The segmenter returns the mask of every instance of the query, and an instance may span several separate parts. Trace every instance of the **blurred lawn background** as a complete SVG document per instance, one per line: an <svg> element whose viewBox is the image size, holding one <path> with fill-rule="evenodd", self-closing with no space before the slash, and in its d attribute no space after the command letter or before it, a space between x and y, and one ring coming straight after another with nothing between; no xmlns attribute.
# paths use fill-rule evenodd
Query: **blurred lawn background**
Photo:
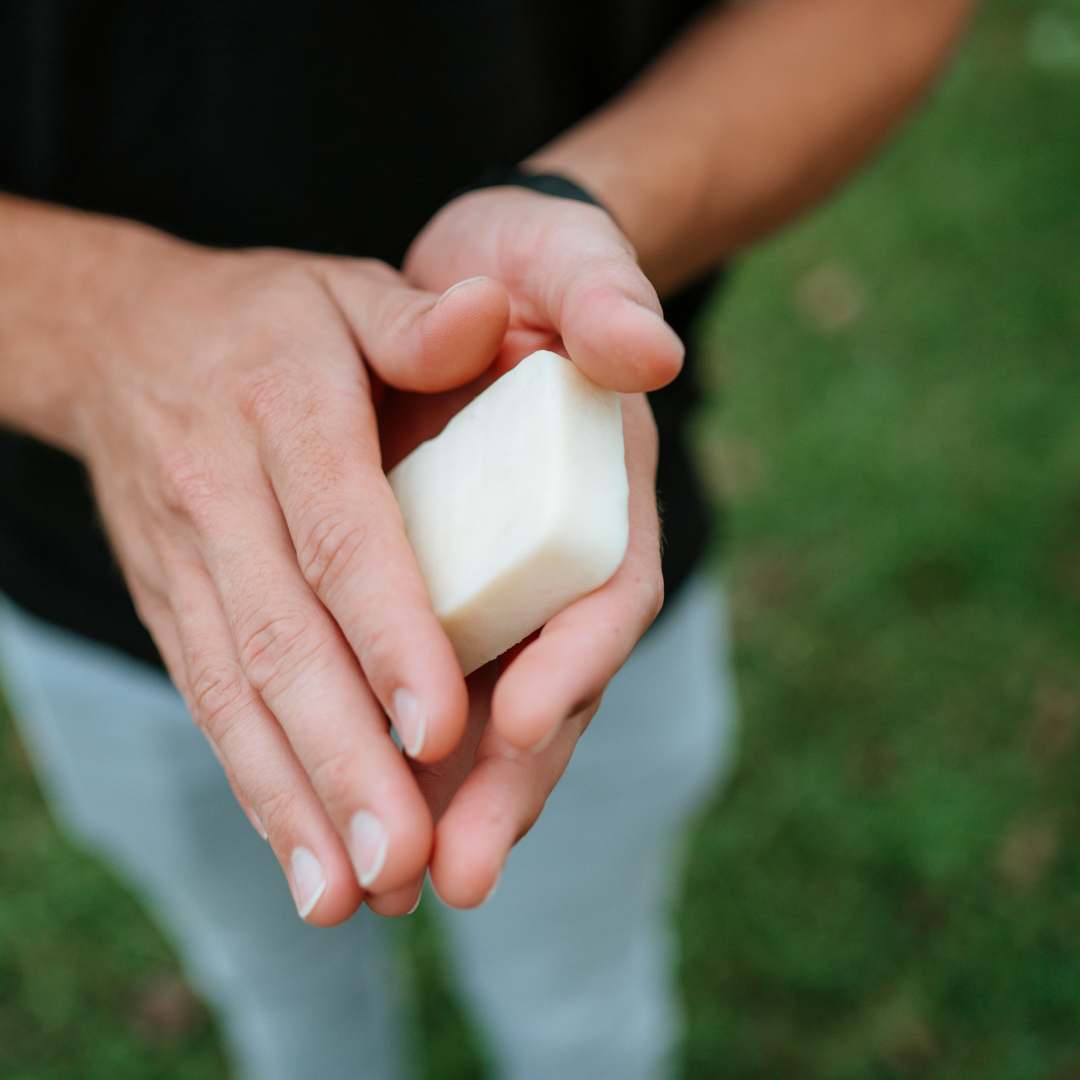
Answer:
<svg viewBox="0 0 1080 1080"><path fill-rule="evenodd" d="M733 593L745 735L739 772L698 827L680 921L689 1016L688 1077L1080 1079L1080 194L1080 0L997 0L985 7L957 65L907 131L855 186L813 219L747 258L704 329L711 403L696 429L706 475L729 506L730 541L723 560ZM7 717L0 721L0 1077L11 1080L224 1076L214 1026L179 978L170 950L116 881L55 833ZM437 941L421 916L403 931L420 998L422 1076L435 1080L479 1077L478 1050L445 989Z"/></svg>

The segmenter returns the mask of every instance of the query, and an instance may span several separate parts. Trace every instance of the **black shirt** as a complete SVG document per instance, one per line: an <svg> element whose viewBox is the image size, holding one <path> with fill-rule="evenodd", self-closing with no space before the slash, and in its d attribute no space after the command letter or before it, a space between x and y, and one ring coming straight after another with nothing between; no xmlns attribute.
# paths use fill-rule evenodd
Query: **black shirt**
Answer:
<svg viewBox="0 0 1080 1080"><path fill-rule="evenodd" d="M182 5L129 0L0 0L0 190L140 220L192 240L215 246L278 246L381 258L397 266L413 236L449 195L494 164L517 162L617 93L705 3L701 0L483 0L460 3L414 0L375 4L356 0L266 1L186 0ZM138 622L96 517L85 474L73 459L23 436L0 431L0 590L42 617L157 664L156 648ZM665 514L665 576L670 594L687 575L705 543L704 503L682 442L682 425L696 398L691 349L686 370L673 386L651 397L661 433L660 495ZM704 282L666 304L668 319L683 338L709 287Z"/></svg>

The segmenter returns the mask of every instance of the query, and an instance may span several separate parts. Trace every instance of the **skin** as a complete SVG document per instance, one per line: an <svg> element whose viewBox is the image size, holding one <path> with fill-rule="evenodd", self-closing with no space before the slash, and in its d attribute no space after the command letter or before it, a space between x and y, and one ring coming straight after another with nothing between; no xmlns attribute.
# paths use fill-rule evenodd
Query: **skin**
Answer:
<svg viewBox="0 0 1080 1080"><path fill-rule="evenodd" d="M495 886L508 851L533 825L570 760L574 747L598 708L605 687L661 609L663 594L655 482L658 448L656 428L644 394L623 396L624 439L630 490L630 543L623 563L608 582L549 621L542 631L469 679L470 710L466 734L452 755L433 766L414 763L414 770L437 825L429 876L440 897L454 907L471 907L483 902ZM391 392L381 406L385 462L391 467L419 442L433 434L496 375L539 347L567 351L556 335L511 326L495 365L476 382L454 393L422 395ZM371 907L380 914L397 915L411 911L420 895L421 878L393 893L368 899Z"/></svg>
<svg viewBox="0 0 1080 1080"><path fill-rule="evenodd" d="M14 250L4 264L2 355L4 420L68 450L86 464L104 523L133 598L197 724L220 760L239 802L278 856L303 916L318 926L341 922L362 901L415 888L433 856L434 819L419 778L391 741L386 717L396 722L419 767L444 759L461 741L471 705L461 670L430 606L385 477L379 435L407 422L408 412L377 422L376 404L402 392L444 408L455 399L437 392L474 382L508 346L509 297L505 286L481 276L441 294L412 289L397 271L372 261L273 251L222 252L199 248L135 225L2 198L0 217ZM623 385L642 389L669 381L681 365L682 345L662 320L655 295L608 216L594 210L597 237L614 248L603 267L565 280L565 298L585 313L565 325ZM604 307L589 312L574 298L608 273L619 259L623 274ZM656 434L648 424L641 427L639 498L650 501ZM412 694L426 720L423 745L399 715L402 690ZM640 342L643 358L631 378L610 360ZM446 894L472 904L483 897L454 883L452 871ZM487 851L484 866L502 864L503 840ZM654 525L652 576L659 582Z"/></svg>
<svg viewBox="0 0 1080 1080"><path fill-rule="evenodd" d="M527 162L531 168L561 172L581 182L610 208L633 244L645 271L662 296L692 279L705 268L763 238L827 196L878 148L941 72L976 5L974 0L752 0L705 12L653 66L608 105L537 151Z"/></svg>
<svg viewBox="0 0 1080 1080"><path fill-rule="evenodd" d="M683 347L661 318L658 297L820 199L880 142L940 67L971 6L966 0L767 0L704 16L628 92L530 158L528 167L564 172L597 194L613 212L508 187L470 193L445 206L414 240L402 275L379 262L274 251L213 252L126 222L0 196L0 422L59 446L83 461L136 606L254 826L269 837L304 917L317 926L340 923L364 900L386 915L412 909L426 868L439 895L456 907L474 906L488 895L511 847L535 821L610 680L658 611L663 597L654 488L657 437L643 394L677 375ZM466 683L430 608L383 474L383 452L399 456L492 377L537 347L561 347L594 381L624 393L632 545L614 579L552 620L538 637ZM296 870L298 850L315 858L321 888ZM414 751L411 762L389 740L387 716ZM358 836L352 824L358 811L379 825ZM418 715L427 733L417 749Z"/></svg>

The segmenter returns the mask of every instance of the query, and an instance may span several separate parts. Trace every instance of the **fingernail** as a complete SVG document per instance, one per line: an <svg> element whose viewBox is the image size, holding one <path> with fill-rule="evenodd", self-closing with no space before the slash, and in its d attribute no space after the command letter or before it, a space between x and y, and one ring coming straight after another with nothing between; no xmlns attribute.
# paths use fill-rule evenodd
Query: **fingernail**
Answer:
<svg viewBox="0 0 1080 1080"><path fill-rule="evenodd" d="M537 755L542 753L549 748L561 730L562 725L561 721L551 727L549 731L536 743L531 748L531 753Z"/></svg>
<svg viewBox="0 0 1080 1080"><path fill-rule="evenodd" d="M268 834L259 817L253 808L245 805L243 808L250 823L255 830L264 841L268 841Z"/></svg>
<svg viewBox="0 0 1080 1080"><path fill-rule="evenodd" d="M293 850L291 857L292 878L294 898L300 919L306 919L310 914L325 891L326 881L321 865L313 853L305 847L298 847Z"/></svg>
<svg viewBox="0 0 1080 1080"><path fill-rule="evenodd" d="M486 276L480 275L465 279L453 285L444 291L435 303L438 304L444 301L455 292L473 284L478 282L487 280Z"/></svg>
<svg viewBox="0 0 1080 1080"><path fill-rule="evenodd" d="M392 696L392 723L406 753L411 757L416 757L422 750L426 736L427 718L418 701L411 691L400 687Z"/></svg>
<svg viewBox="0 0 1080 1080"><path fill-rule="evenodd" d="M410 915L414 914L420 905L423 893L423 886L417 893L416 899L413 905L406 913L406 915Z"/></svg>
<svg viewBox="0 0 1080 1080"><path fill-rule="evenodd" d="M379 818L369 811L361 810L352 817L349 828L349 851L360 885L368 889L375 881L382 869L386 858L388 846L388 836L385 828Z"/></svg>

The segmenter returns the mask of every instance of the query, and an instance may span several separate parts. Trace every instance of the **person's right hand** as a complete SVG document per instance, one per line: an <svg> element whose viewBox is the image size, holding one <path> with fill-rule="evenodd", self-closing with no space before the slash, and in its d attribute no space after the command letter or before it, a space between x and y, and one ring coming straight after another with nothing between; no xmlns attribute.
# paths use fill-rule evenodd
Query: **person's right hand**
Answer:
<svg viewBox="0 0 1080 1080"><path fill-rule="evenodd" d="M392 892L423 874L432 845L432 818L407 764L390 738L384 709L410 756L429 763L449 753L464 731L468 697L459 665L430 605L380 462L372 396L380 378L402 389L434 391L467 382L491 363L506 330L509 303L501 285L480 277L438 296L412 289L384 263L274 251L216 252L163 240L99 329L79 380L73 443L89 470L102 515L135 602L188 706L219 758L238 799L271 844L287 875L300 915L321 926L344 921L367 893Z"/></svg>

